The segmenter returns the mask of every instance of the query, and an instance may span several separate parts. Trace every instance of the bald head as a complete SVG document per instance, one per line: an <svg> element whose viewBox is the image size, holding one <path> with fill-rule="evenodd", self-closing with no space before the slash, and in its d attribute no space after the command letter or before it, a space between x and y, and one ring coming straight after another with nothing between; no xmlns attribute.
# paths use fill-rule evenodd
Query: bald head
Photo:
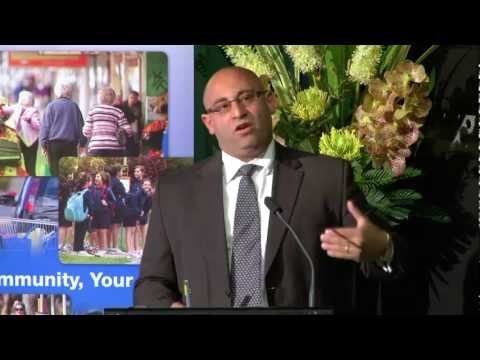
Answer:
<svg viewBox="0 0 480 360"><path fill-rule="evenodd" d="M212 98L216 95L216 89L218 88L219 84L223 85L224 84L234 83L240 80L246 80L254 87L258 90L261 90L263 87L262 83L255 73L245 68L232 66L220 69L210 78L205 87L203 95L203 104L207 110L216 99Z"/></svg>
<svg viewBox="0 0 480 360"><path fill-rule="evenodd" d="M202 115L202 120L211 135L215 135L222 151L245 162L258 156L266 150L272 139L272 125L271 114L275 111L276 105L274 97L264 91L263 83L254 73L246 69L238 67L229 67L220 70L213 75L206 85L203 98L204 105L207 112Z"/></svg>

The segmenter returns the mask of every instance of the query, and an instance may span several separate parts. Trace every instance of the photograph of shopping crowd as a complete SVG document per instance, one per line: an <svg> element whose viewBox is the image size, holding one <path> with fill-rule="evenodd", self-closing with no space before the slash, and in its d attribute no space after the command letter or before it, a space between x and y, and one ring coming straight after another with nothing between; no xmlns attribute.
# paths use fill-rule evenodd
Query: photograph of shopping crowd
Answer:
<svg viewBox="0 0 480 360"><path fill-rule="evenodd" d="M59 219L59 243L60 259L64 263L127 264L138 264L141 259L149 222L156 180L168 168L174 168L191 164L193 160L177 158L167 160L156 156L146 155L132 158L104 157L67 157L60 160Z"/></svg>
<svg viewBox="0 0 480 360"><path fill-rule="evenodd" d="M18 176L35 175L40 176L59 175L59 158L66 156L137 156L147 154L163 157L168 123L167 57L164 53L136 52L90 52L0 52L0 176Z"/></svg>

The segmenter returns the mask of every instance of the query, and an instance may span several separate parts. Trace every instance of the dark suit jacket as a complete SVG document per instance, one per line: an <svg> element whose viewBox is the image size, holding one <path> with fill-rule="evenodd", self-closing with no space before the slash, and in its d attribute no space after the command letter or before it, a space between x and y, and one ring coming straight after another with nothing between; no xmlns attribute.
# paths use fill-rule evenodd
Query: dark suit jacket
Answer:
<svg viewBox="0 0 480 360"><path fill-rule="evenodd" d="M224 220L221 152L214 156L189 168L165 175L160 178L154 200L148 234L141 265L140 274L135 286L134 301L136 305L159 306L168 306L174 301L183 299L181 291L184 280L188 280L191 288L191 303L193 307L231 307L231 297ZM351 169L346 161L329 157L309 154L285 148L277 143L272 196L283 210L283 215L296 231L314 261L316 274L316 306L333 308L337 311L351 311L355 305L356 278L359 274L359 265L354 262L330 258L322 248L319 237L326 227L339 226L355 226L355 221L346 208L347 199L354 199L359 207L363 208L363 199L353 186ZM270 215L265 260L266 288L270 306L293 307L307 307L310 272L307 261L292 236L275 216ZM395 242L394 268L401 252Z"/></svg>

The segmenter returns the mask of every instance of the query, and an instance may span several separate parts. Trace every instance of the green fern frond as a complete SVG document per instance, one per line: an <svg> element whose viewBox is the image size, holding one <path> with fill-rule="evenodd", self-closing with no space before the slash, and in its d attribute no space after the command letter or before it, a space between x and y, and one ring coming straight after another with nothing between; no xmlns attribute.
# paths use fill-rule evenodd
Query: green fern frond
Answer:
<svg viewBox="0 0 480 360"><path fill-rule="evenodd" d="M375 208L382 209L390 206L391 204L385 193L377 189L372 189L365 194L366 199L369 204Z"/></svg>
<svg viewBox="0 0 480 360"><path fill-rule="evenodd" d="M393 182L394 177L393 173L389 170L383 169L373 169L366 172L365 171L364 178L364 182L373 184L377 186L382 186L390 183Z"/></svg>
<svg viewBox="0 0 480 360"><path fill-rule="evenodd" d="M397 200L415 200L422 199L422 195L419 193L413 190L409 189L399 189L397 190L391 191L391 192L387 194L388 198L392 201Z"/></svg>
<svg viewBox="0 0 480 360"><path fill-rule="evenodd" d="M406 208L400 207L391 207L387 208L383 208L382 211L385 214L389 215L395 219L400 221L408 219L410 212L410 210Z"/></svg>
<svg viewBox="0 0 480 360"><path fill-rule="evenodd" d="M423 172L419 169L411 167L407 167L402 175L397 178L397 179L401 179L417 177L421 175L422 173Z"/></svg>

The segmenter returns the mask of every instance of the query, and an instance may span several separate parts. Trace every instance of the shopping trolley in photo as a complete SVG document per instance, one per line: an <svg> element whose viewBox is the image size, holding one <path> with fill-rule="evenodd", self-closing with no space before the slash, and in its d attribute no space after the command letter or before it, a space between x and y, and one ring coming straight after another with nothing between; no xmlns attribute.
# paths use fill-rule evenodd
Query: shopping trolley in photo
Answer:
<svg viewBox="0 0 480 360"><path fill-rule="evenodd" d="M17 218L0 217L0 251L14 251L31 252L36 254L40 254L52 251L57 251L58 245L58 224L50 221L40 220L33 220Z"/></svg>

